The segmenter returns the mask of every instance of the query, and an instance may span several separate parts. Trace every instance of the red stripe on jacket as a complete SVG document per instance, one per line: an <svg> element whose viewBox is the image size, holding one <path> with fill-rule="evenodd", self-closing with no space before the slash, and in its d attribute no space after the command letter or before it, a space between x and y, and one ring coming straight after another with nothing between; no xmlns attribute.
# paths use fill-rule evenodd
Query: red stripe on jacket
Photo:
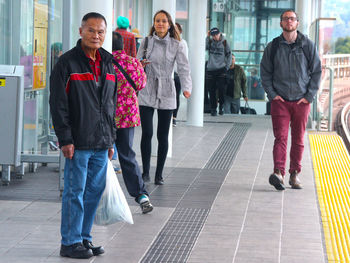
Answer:
<svg viewBox="0 0 350 263"><path fill-rule="evenodd" d="M67 95L69 92L70 87L70 83L72 80L83 81L87 81L94 80L94 78L93 74L89 73L84 73L80 74L78 73L74 73L72 74L71 74L66 84L66 90L65 88ZM116 75L107 73L106 76L106 80L109 80L115 82L115 76Z"/></svg>
<svg viewBox="0 0 350 263"><path fill-rule="evenodd" d="M94 80L94 77L92 73L74 73L70 75L70 80L76 80L83 81Z"/></svg>
<svg viewBox="0 0 350 263"><path fill-rule="evenodd" d="M109 80L115 82L115 76L116 75L107 73L106 76L106 80Z"/></svg>

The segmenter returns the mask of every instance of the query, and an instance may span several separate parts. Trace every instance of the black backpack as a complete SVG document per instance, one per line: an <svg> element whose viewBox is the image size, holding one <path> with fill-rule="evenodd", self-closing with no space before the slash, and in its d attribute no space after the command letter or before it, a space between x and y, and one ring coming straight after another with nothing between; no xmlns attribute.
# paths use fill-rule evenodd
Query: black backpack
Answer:
<svg viewBox="0 0 350 263"><path fill-rule="evenodd" d="M274 66L274 60L277 50L279 47L280 37L277 37L273 39L272 43L270 59L272 66L273 68ZM311 56L310 51L307 47L306 50L302 45L301 47L303 51L304 55L306 58L308 62L308 64L310 64ZM299 32L298 30L298 34L302 34Z"/></svg>

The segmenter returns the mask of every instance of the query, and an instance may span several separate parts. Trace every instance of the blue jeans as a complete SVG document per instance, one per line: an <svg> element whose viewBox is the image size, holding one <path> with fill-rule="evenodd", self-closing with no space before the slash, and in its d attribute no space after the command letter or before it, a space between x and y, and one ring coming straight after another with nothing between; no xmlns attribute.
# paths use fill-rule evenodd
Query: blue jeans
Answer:
<svg viewBox="0 0 350 263"><path fill-rule="evenodd" d="M72 160L66 158L64 174L64 189L62 197L62 207L61 228L62 244L67 246L78 242L82 242L83 239L91 240L91 236L90 234L98 204L105 187L108 155L108 150L75 150Z"/></svg>
<svg viewBox="0 0 350 263"><path fill-rule="evenodd" d="M239 114L240 108L240 98L236 99L233 98L229 96L225 96L224 107L224 113L227 114L231 113L234 114Z"/></svg>
<svg viewBox="0 0 350 263"><path fill-rule="evenodd" d="M123 178L129 194L135 198L136 202L138 202L138 197L143 194L148 195L142 177L140 169L135 157L136 155L133 149L134 127L127 128L117 128L116 144L119 151L118 153L120 166L121 166Z"/></svg>
<svg viewBox="0 0 350 263"><path fill-rule="evenodd" d="M117 149L115 144L113 145L114 149L114 155L112 156L112 160L117 160L118 156L118 154Z"/></svg>

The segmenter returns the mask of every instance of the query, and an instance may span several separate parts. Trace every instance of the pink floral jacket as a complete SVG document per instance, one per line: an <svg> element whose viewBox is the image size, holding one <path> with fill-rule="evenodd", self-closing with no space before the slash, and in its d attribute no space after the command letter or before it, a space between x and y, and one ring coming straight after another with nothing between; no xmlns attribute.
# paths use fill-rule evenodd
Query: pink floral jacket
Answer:
<svg viewBox="0 0 350 263"><path fill-rule="evenodd" d="M140 125L140 119L138 101L137 97L136 92L116 66L113 63L117 76L117 102L116 115L115 119L117 128L126 128L138 126ZM120 50L112 53L115 60L119 63L134 82L138 91L143 89L146 85L146 75L141 64L137 59L127 55L124 50Z"/></svg>

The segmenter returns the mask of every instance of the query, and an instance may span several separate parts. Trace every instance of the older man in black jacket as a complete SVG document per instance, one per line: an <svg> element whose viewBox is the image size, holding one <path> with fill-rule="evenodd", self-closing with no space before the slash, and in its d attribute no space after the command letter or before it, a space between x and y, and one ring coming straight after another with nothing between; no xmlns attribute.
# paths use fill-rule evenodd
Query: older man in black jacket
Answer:
<svg viewBox="0 0 350 263"><path fill-rule="evenodd" d="M50 82L50 103L53 122L56 134L58 138L60 147L66 160L64 175L64 189L62 198L61 243L60 255L65 257L80 258L87 258L104 253L104 249L92 245L90 234L96 210L105 186L106 173L108 160L113 154L113 147L116 131L114 119L116 104L116 84L115 71L111 62L113 56L101 47L104 41L107 23L104 17L97 13L88 13L83 17L80 29L80 39L75 47L61 56L51 75Z"/></svg>

